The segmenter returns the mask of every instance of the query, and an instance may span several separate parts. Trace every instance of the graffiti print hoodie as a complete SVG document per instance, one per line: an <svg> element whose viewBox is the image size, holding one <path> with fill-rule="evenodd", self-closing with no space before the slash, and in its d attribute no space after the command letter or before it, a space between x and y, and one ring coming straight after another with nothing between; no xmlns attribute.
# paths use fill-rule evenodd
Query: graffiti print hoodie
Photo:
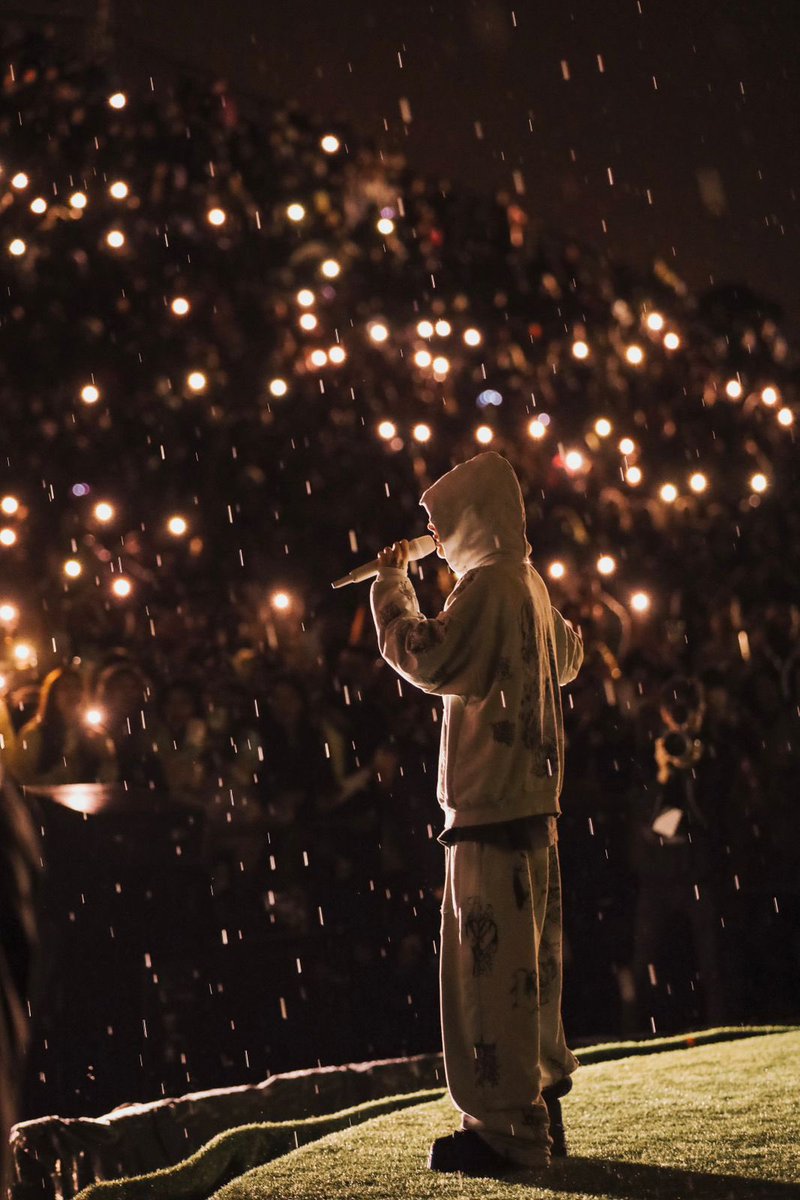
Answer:
<svg viewBox="0 0 800 1200"><path fill-rule="evenodd" d="M427 489L420 499L437 531L447 561L459 580L437 618L423 617L411 582L403 568L382 569L371 588L371 605L382 657L405 679L426 692L444 697L437 794L445 815L445 828L486 824L539 814L558 813L564 766L564 739L560 687L574 679L584 658L581 638L552 606L544 582L529 561L524 502L517 477L507 460L490 450L456 466Z"/></svg>

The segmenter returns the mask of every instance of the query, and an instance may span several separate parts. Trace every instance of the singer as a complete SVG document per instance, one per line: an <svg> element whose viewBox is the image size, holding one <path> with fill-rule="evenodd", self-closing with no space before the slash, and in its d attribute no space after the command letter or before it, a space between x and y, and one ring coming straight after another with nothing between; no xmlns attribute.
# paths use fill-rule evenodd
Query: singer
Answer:
<svg viewBox="0 0 800 1200"><path fill-rule="evenodd" d="M440 991L444 1062L449 1093L462 1115L460 1129L432 1144L427 1165L433 1170L483 1176L548 1166L552 1154L567 1154L559 1099L569 1091L578 1062L566 1045L561 1016L562 944L560 878L556 828L564 765L564 740L560 688L575 678L583 660L582 638L551 604L545 583L531 564L523 497L516 474L507 460L490 450L454 467L424 492L420 502L427 511L438 555L445 558L458 579L439 616L424 618L407 573L407 542L399 542L381 552L370 598L382 657L407 681L444 699L437 796L444 813L445 881L441 918Z"/></svg>

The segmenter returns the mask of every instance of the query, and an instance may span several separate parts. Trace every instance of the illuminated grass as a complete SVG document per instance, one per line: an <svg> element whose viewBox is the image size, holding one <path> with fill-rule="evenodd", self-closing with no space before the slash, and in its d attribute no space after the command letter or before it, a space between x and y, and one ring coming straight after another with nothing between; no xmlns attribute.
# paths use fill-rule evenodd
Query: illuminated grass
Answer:
<svg viewBox="0 0 800 1200"><path fill-rule="evenodd" d="M455 1128L455 1112L447 1098L381 1117L353 1130L332 1135L255 1170L218 1191L214 1200L431 1200L436 1197L506 1200L524 1196L531 1200L601 1200L624 1197L634 1200L730 1200L796 1200L800 1193L800 1123L796 1094L800 1033L788 1033L600 1063L583 1068L564 1107L573 1158L554 1164L543 1178L521 1175L508 1182L438 1175L427 1170L425 1161L430 1140Z"/></svg>
<svg viewBox="0 0 800 1200"><path fill-rule="evenodd" d="M796 1065L800 1051L800 1030L778 1031L755 1036L755 1029L735 1028L654 1041L586 1048L572 1094L563 1102L572 1157L539 1176L521 1174L502 1182L434 1174L425 1167L430 1141L456 1127L458 1117L448 1098L432 1091L368 1102L344 1112L298 1121L243 1126L220 1134L186 1161L145 1177L95 1184L80 1194L79 1200L319 1200L434 1200L438 1197L489 1200L526 1196L532 1200L604 1200L622 1197L635 1200L799 1200L800 1186L800 1118L796 1098Z"/></svg>

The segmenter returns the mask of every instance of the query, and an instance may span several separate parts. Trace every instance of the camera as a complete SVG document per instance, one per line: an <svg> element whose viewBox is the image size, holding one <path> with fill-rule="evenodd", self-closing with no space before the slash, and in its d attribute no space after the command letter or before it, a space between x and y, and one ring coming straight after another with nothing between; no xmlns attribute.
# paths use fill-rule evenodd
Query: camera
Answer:
<svg viewBox="0 0 800 1200"><path fill-rule="evenodd" d="M660 710L665 729L656 740L656 758L668 773L670 767L685 770L694 765L703 754L703 742L695 736L702 723L705 707L701 685L696 681L683 677L674 677L660 690Z"/></svg>

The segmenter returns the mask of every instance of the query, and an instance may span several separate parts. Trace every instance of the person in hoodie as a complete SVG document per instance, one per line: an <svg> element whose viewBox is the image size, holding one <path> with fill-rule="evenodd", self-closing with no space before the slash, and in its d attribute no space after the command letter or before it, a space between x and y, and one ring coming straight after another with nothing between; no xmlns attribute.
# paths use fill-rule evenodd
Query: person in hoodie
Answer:
<svg viewBox="0 0 800 1200"><path fill-rule="evenodd" d="M444 1062L449 1093L462 1115L460 1130L433 1143L428 1163L431 1169L481 1175L548 1166L551 1154L566 1154L559 1100L570 1088L577 1060L567 1047L561 1017L561 898L556 826L564 767L564 739L560 687L574 679L583 661L582 638L552 605L545 584L530 562L523 497L516 474L506 459L491 450L460 464L437 480L421 497L439 556L445 559L458 579L440 614L431 620L422 614L407 571L408 543L401 541L382 551L370 599L381 655L406 681L443 699L437 797L444 812L445 880L441 918L440 999Z"/></svg>

